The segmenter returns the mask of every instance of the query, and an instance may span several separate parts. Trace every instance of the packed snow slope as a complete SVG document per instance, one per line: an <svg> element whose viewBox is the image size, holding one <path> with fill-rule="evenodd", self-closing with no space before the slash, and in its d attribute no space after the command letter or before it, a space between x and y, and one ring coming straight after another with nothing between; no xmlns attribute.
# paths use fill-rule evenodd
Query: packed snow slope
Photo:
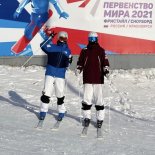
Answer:
<svg viewBox="0 0 155 155"><path fill-rule="evenodd" d="M103 139L99 141L96 137L95 118L95 108L92 106L92 119L90 127L88 131L88 136L84 138L80 137L82 128L81 119L82 121L81 112L81 104L83 92L81 76L76 77L73 71L68 70L66 77L65 103L67 109L67 113L58 131L52 131L51 129L56 120L57 112L56 99L54 95L51 99L49 111L45 120L43 130L34 129L38 122L38 116L40 104L40 98L44 82L44 76L45 68L41 67L33 66L25 68L16 67L0 66L0 155L154 155L155 153L155 73L155 69L115 70L111 71L110 79L105 81L103 94L106 107L106 113L103 128Z"/></svg>

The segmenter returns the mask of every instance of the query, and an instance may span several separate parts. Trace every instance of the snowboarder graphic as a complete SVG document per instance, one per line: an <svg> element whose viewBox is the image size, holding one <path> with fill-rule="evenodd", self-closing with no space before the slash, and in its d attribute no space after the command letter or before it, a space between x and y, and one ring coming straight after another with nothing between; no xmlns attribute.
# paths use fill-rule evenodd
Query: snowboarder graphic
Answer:
<svg viewBox="0 0 155 155"><path fill-rule="evenodd" d="M70 50L67 43L68 37L68 36L67 32L61 31L58 34L58 39L57 44L53 44L51 41L51 38L53 38L55 34L53 32L50 36L52 37L48 38L45 32L44 36L42 33L42 37L43 37L45 41L44 41L40 44L41 48L47 55L48 59L46 68L45 79L44 87L43 92L41 98L41 103L39 120L38 127L41 128L42 126L43 120L44 120L49 107L50 99L52 95L54 90L55 90L55 94L57 98L58 115L57 122L55 127L58 127L59 124L62 120L65 114L66 110L65 106L64 105L64 101L65 95L64 97L65 85L65 76L66 70L69 65L72 61L71 51Z"/></svg>
<svg viewBox="0 0 155 155"><path fill-rule="evenodd" d="M25 6L29 3L31 3L32 10L31 17L31 22L27 25L25 29L24 36L22 36L20 40L13 45L11 49L14 53L18 54L24 50L24 49L29 43L41 28L45 23L48 19L51 14L52 16L52 13L49 13L48 10L49 6L49 2L51 2L56 10L60 17L67 19L70 16L65 12L64 12L57 1L58 0L23 0L19 5L19 6L16 10L13 16L14 16L15 19L18 18Z"/></svg>
<svg viewBox="0 0 155 155"><path fill-rule="evenodd" d="M102 89L104 82L104 76L107 76L109 73L109 69L108 71L109 66L109 62L104 49L99 45L98 40L98 34L95 32L90 32L88 36L88 40L89 42L86 48L82 49L77 64L76 76L77 75L83 71L83 77L84 91L84 95L82 103L82 108L84 116L84 128L82 132L82 136L87 134L87 130L90 122L91 116L91 110L93 99L95 106L96 110L97 124L97 129L98 137L102 136L101 135L101 128L104 118L104 108L103 95Z"/></svg>

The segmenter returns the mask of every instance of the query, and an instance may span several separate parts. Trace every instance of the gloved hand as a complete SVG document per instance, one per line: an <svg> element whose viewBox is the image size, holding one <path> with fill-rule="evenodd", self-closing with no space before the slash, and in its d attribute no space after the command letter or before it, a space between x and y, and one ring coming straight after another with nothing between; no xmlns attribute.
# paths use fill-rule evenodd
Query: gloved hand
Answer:
<svg viewBox="0 0 155 155"><path fill-rule="evenodd" d="M75 75L77 79L77 82L78 86L82 87L83 85L83 79L81 73L80 75L81 71L81 70L77 68L75 71Z"/></svg>
<svg viewBox="0 0 155 155"><path fill-rule="evenodd" d="M57 33L56 34L53 30L53 32L48 35L53 39Z"/></svg>
<svg viewBox="0 0 155 155"><path fill-rule="evenodd" d="M110 75L109 74L109 68L110 67L106 66L104 68L104 75L108 80L109 78Z"/></svg>
<svg viewBox="0 0 155 155"><path fill-rule="evenodd" d="M59 18L63 17L63 18L67 19L69 16L69 14L65 12L63 12L61 13Z"/></svg>
<svg viewBox="0 0 155 155"><path fill-rule="evenodd" d="M73 60L73 56L70 55L69 58L68 62L69 60L69 64L71 64Z"/></svg>
<svg viewBox="0 0 155 155"><path fill-rule="evenodd" d="M76 69L75 71L75 75L78 77L81 72L79 69Z"/></svg>
<svg viewBox="0 0 155 155"><path fill-rule="evenodd" d="M19 13L15 11L13 15L13 18L16 19L19 17L20 13Z"/></svg>

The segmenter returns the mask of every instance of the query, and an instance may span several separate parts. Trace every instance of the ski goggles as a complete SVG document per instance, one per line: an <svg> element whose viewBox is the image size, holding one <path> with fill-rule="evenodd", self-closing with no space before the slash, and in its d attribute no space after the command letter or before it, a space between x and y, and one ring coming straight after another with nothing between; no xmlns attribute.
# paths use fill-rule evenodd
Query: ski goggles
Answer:
<svg viewBox="0 0 155 155"><path fill-rule="evenodd" d="M91 42L96 42L97 41L97 37L90 37L87 39Z"/></svg>
<svg viewBox="0 0 155 155"><path fill-rule="evenodd" d="M62 42L67 42L67 37L59 37L59 41Z"/></svg>

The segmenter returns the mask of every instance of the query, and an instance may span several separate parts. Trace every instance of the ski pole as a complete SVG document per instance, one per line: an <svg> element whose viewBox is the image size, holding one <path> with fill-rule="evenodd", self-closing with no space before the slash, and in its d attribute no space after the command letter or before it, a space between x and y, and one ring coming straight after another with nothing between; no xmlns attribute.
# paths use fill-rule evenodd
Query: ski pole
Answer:
<svg viewBox="0 0 155 155"><path fill-rule="evenodd" d="M108 120L108 131L110 134L111 121L110 123L111 119L111 114L110 116L111 112L110 114L110 108L111 104L109 102L108 115L109 119Z"/></svg>
<svg viewBox="0 0 155 155"><path fill-rule="evenodd" d="M80 112L80 122L82 125L82 116L81 105L79 110ZM81 99L80 90L79 88L79 95L78 93L79 97L79 103L81 103Z"/></svg>
<svg viewBox="0 0 155 155"><path fill-rule="evenodd" d="M110 120L111 122L111 118L110 113L111 115L110 111L110 107L111 105L109 101L108 108L108 133L110 133L110 128L111 124ZM102 88L102 101L103 99L103 86ZM104 105L107 106L107 104Z"/></svg>
<svg viewBox="0 0 155 155"><path fill-rule="evenodd" d="M27 59L21 67L23 67L31 60L34 55L31 56L31 57ZM41 48L53 37L50 36L45 43L40 46L41 47L36 50L37 51L41 50Z"/></svg>
<svg viewBox="0 0 155 155"><path fill-rule="evenodd" d="M54 30L50 35L48 39L46 40L44 44L40 46L41 47L36 50L37 51L41 50L39 49L42 48L50 39L54 38L54 36L58 33L54 33ZM20 67L24 67L30 60L34 55L33 55Z"/></svg>
<svg viewBox="0 0 155 155"><path fill-rule="evenodd" d="M80 105L80 110L79 108L80 114L80 122L82 125L82 115L81 104ZM81 103L81 95L80 90L81 86L80 88L79 86L78 93L79 99L79 103ZM80 77L78 77L78 81L79 85L80 86Z"/></svg>
<svg viewBox="0 0 155 155"><path fill-rule="evenodd" d="M109 80L109 85L111 92L116 93L119 95L120 99L120 103L123 107L123 110L126 111L131 109L130 105L127 103L126 104L127 98L123 95L124 94L120 92L116 87L112 81L113 80Z"/></svg>
<svg viewBox="0 0 155 155"><path fill-rule="evenodd" d="M75 75L77 79L79 88L78 89L78 98L79 98L78 102L81 103L81 97L80 90L81 86L80 88L80 77L77 75L80 75L76 73L76 72L75 70ZM80 105L79 111L80 117L79 115L81 125L82 123L82 115L81 104Z"/></svg>

